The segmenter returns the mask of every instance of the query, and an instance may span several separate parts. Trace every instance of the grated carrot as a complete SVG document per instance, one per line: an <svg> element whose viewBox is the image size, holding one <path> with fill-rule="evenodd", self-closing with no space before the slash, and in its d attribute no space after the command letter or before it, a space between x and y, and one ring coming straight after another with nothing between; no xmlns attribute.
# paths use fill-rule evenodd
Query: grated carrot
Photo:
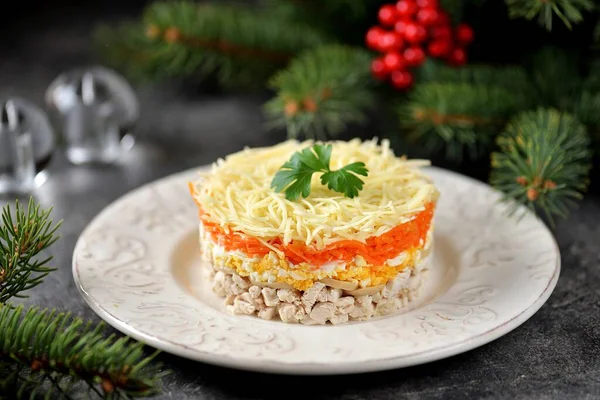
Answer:
<svg viewBox="0 0 600 400"><path fill-rule="evenodd" d="M306 262L315 266L320 266L332 261L343 262L350 262L358 255L362 256L369 265L383 265L387 260L395 257L403 251L420 247L422 238L424 240L431 224L434 205L430 202L425 210L417 214L413 220L397 226L383 235L367 238L366 243L350 240L341 240L328 245L322 251L301 242L294 242L284 245L280 239L276 238L268 242L273 247L283 252L288 260L295 264ZM263 257L272 250L255 238L249 237L238 232L231 231L227 233L219 224L202 219L204 228L218 244L228 251L240 251L252 257Z"/></svg>

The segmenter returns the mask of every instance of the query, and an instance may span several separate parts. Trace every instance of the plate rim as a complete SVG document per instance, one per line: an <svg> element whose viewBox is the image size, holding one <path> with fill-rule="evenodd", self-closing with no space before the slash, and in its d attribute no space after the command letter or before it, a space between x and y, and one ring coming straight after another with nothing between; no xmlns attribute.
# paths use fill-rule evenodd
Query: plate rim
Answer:
<svg viewBox="0 0 600 400"><path fill-rule="evenodd" d="M72 258L72 272L74 281L78 291L88 306L104 321L121 333L160 351L188 359L227 368L232 368L245 371L287 375L315 376L366 373L410 367L444 359L481 347L509 333L519 327L533 316L547 301L556 287L561 270L561 255L555 236L543 221L536 217L541 227L550 236L556 260L552 275L543 291L529 306L509 320L484 332L474 335L455 343L406 355L398 355L370 360L329 363L310 363L303 362L293 363L279 362L275 360L255 360L237 358L227 354L217 354L202 350L193 349L188 346L139 331L106 310L84 289L77 270L76 252L84 238L97 220L114 205L153 185L182 176L189 175L211 166L209 164L176 172L146 183L116 198L91 219L81 232L74 246ZM466 180L475 185L497 192L499 191L486 183L454 171L434 166L429 166L424 169L443 175L451 175L456 178ZM523 206L519 206L521 211L532 213Z"/></svg>

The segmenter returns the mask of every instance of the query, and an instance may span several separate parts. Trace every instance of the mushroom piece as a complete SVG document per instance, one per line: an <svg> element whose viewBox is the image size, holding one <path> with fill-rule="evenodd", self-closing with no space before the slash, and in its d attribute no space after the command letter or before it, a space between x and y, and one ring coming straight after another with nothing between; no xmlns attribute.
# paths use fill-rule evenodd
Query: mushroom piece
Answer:
<svg viewBox="0 0 600 400"><path fill-rule="evenodd" d="M275 282L271 283L265 282L255 281L251 281L251 284L256 286L272 288L273 289L292 289L294 288L290 285L286 283L282 282Z"/></svg>
<svg viewBox="0 0 600 400"><path fill-rule="evenodd" d="M320 282L326 285L335 289L340 289L344 290L349 291L355 290L358 286L358 283L345 281L342 281L330 278L324 278L320 280Z"/></svg>
<svg viewBox="0 0 600 400"><path fill-rule="evenodd" d="M385 286L385 284L381 284L375 286L367 287L349 291L345 291L346 294L354 296L371 295L380 292Z"/></svg>

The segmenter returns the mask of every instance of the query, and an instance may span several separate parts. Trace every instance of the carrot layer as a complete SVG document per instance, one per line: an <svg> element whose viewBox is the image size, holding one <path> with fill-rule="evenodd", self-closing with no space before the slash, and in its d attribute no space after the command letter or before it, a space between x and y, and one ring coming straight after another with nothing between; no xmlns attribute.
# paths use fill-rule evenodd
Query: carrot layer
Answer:
<svg viewBox="0 0 600 400"><path fill-rule="evenodd" d="M413 220L399 225L382 235L368 238L365 243L353 240L341 240L330 244L320 250L300 242L292 242L284 245L279 237L269 241L269 245L283 252L288 260L295 264L305 262L315 266L319 266L333 261L342 262L350 262L358 255L362 256L369 265L382 265L388 260L407 250L420 247L420 241L425 239L433 218L434 204L429 202L423 211L419 212ZM240 251L252 257L262 257L272 250L255 238L231 230L227 232L218 224L205 220L201 209L200 215L204 228L219 245L224 247L226 251ZM190 191L193 190L190 184Z"/></svg>

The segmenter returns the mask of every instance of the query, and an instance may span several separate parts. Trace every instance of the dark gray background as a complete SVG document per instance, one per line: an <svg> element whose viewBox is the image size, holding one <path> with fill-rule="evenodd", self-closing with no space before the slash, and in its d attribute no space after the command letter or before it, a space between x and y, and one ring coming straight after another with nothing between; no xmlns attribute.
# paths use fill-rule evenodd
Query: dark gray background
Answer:
<svg viewBox="0 0 600 400"><path fill-rule="evenodd" d="M176 372L165 379L162 398L183 399L291 398L396 399L448 399L481 398L529 399L600 398L600 197L590 193L569 220L560 223L555 231L562 255L563 269L556 289L546 305L521 327L492 343L462 355L412 368L354 376L324 377L292 377L255 374L214 367L164 354L159 359ZM177 84L168 84L147 88L138 88L143 114L135 131L144 141L116 167L75 167L67 165L62 156L57 155L50 166L51 180L35 193L35 198L44 206L54 206L54 218L64 220L60 240L52 249L59 270L48 277L43 284L32 292L28 303L68 310L87 318L99 320L84 303L73 283L70 268L71 255L76 239L88 222L107 205L125 193L145 183L181 170L208 163L246 145L272 144L284 138L282 133L264 133L259 106L264 99L263 95L228 95L204 94ZM136 14L136 9L115 8L118 2L106 2L92 10L77 6L66 11L47 4L43 12L28 11L15 19L7 18L0 35L0 95L22 96L42 105L44 90L55 76L66 69L94 62L89 41L89 31L95 20L109 20L119 15Z"/></svg>

